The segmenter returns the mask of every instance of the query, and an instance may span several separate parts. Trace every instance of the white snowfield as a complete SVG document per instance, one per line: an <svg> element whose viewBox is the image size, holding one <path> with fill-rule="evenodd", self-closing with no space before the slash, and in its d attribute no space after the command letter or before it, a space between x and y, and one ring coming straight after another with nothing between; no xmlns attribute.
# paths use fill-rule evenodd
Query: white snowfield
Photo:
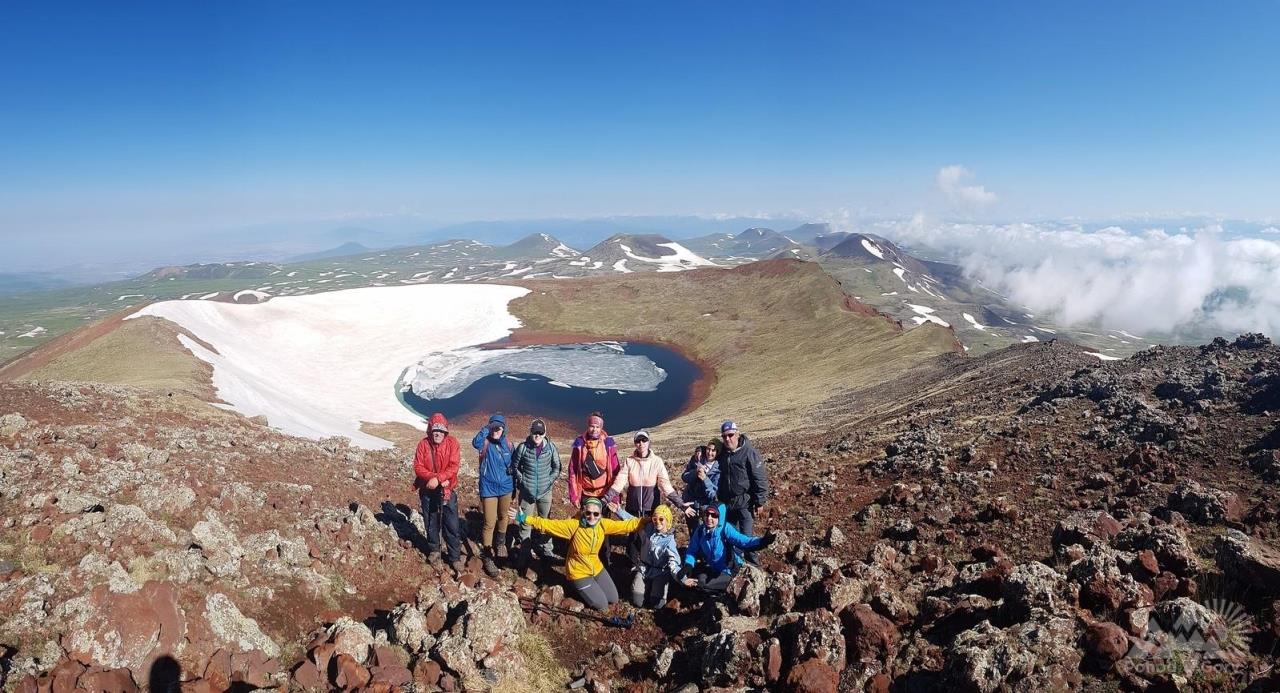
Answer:
<svg viewBox="0 0 1280 693"><path fill-rule="evenodd" d="M883 260L884 256L879 247L866 238L861 239L861 243L865 250L876 257Z"/></svg>
<svg viewBox="0 0 1280 693"><path fill-rule="evenodd" d="M927 322L933 322L944 327L950 327L949 323L934 315L935 309L926 306L908 303L907 305L917 314L911 318L917 325L921 325Z"/></svg>
<svg viewBox="0 0 1280 693"><path fill-rule="evenodd" d="M264 415L271 426L286 433L316 439L337 435L349 437L354 445L370 449L391 448L389 441L361 432L360 423L399 422L417 426L421 420L398 401L394 386L405 368L431 353L477 345L505 337L521 323L507 311L508 302L529 292L519 287L479 284L425 284L407 286L362 288L300 296L276 297L259 305L204 301L165 301L149 305L128 317L153 316L174 322L216 349L216 354L181 334L180 340L194 355L213 366L213 386L228 408L248 416Z"/></svg>
<svg viewBox="0 0 1280 693"><path fill-rule="evenodd" d="M674 251L674 255L664 255L658 258L651 258L638 255L628 246L618 241L619 248L631 259L641 262L659 265L658 271L680 271L699 266L708 266L715 267L720 266L694 253L678 243L673 242L656 244Z"/></svg>

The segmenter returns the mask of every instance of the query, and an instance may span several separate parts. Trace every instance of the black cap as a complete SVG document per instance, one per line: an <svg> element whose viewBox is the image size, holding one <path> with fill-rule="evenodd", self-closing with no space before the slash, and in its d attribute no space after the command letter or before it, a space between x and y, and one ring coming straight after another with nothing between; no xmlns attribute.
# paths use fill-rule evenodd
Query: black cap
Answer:
<svg viewBox="0 0 1280 693"><path fill-rule="evenodd" d="M534 419L530 427L530 433L535 434L546 434L546 425L544 421L540 419Z"/></svg>

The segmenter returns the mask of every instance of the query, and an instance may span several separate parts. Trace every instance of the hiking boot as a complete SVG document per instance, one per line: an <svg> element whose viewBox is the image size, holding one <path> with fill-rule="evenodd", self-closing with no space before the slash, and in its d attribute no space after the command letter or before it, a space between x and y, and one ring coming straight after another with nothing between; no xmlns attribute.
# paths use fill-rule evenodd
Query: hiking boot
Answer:
<svg viewBox="0 0 1280 693"><path fill-rule="evenodd" d="M494 548L496 553L496 557L500 559L506 559L508 556L508 552L505 539L505 533L497 532L494 536Z"/></svg>
<svg viewBox="0 0 1280 693"><path fill-rule="evenodd" d="M492 553L489 551L485 551L482 556L482 566L485 573L492 578L497 578L500 573L499 569L493 559Z"/></svg>

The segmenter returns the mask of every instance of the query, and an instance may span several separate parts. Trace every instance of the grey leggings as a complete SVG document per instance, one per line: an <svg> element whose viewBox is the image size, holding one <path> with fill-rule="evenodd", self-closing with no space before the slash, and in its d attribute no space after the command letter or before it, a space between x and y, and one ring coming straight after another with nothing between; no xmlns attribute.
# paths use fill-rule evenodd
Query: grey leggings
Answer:
<svg viewBox="0 0 1280 693"><path fill-rule="evenodd" d="M582 578L572 581L572 585L583 603L588 607L595 610L604 610L611 604L616 603L619 599L617 590L607 570L603 570L595 576Z"/></svg>
<svg viewBox="0 0 1280 693"><path fill-rule="evenodd" d="M659 609L665 606L668 588L672 576L668 573L664 572L652 578L646 578L642 569L635 573L631 588L632 592L631 599L633 604L639 608Z"/></svg>

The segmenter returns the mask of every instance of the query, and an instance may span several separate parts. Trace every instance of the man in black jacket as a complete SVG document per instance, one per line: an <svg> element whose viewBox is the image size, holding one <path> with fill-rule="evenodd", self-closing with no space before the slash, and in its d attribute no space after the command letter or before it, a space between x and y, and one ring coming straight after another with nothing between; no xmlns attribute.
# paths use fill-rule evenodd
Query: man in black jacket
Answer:
<svg viewBox="0 0 1280 693"><path fill-rule="evenodd" d="M741 434L735 422L728 420L721 425L721 438L723 443L717 457L720 473L717 499L726 506L727 514L725 521L734 525L736 529L749 536L753 535L754 517L756 510L764 505L768 496L769 486L763 459L745 436ZM744 555L746 560L754 564L758 562L753 551Z"/></svg>

